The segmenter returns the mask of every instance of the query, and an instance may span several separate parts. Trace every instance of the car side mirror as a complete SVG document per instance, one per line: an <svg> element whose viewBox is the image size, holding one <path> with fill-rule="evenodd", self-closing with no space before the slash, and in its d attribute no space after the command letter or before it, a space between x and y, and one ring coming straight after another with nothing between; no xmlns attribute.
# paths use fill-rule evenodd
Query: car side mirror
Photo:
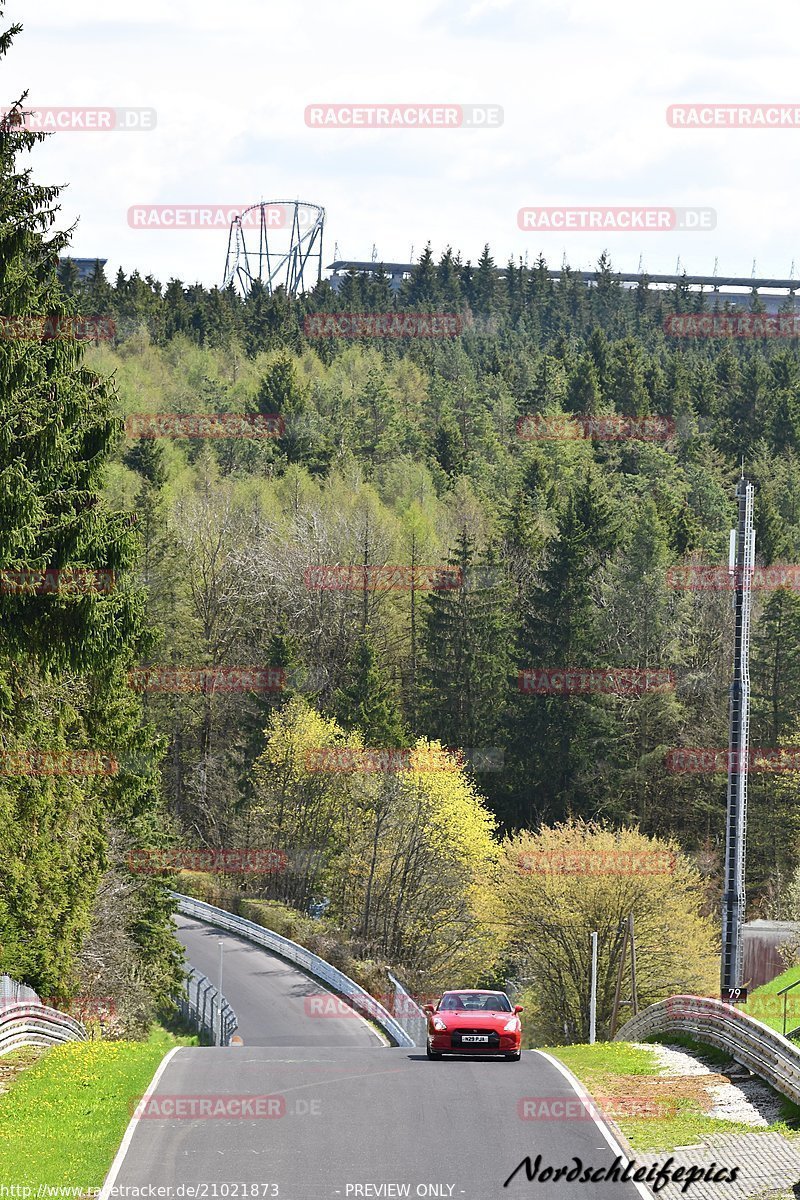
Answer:
<svg viewBox="0 0 800 1200"><path fill-rule="evenodd" d="M428 1014L432 1014L434 1011L433 1005L422 1005L422 1011Z"/></svg>
<svg viewBox="0 0 800 1200"><path fill-rule="evenodd" d="M517 1014L522 1013L524 1010L522 1006L517 1005L515 1006L514 1007L514 1013Z"/></svg>

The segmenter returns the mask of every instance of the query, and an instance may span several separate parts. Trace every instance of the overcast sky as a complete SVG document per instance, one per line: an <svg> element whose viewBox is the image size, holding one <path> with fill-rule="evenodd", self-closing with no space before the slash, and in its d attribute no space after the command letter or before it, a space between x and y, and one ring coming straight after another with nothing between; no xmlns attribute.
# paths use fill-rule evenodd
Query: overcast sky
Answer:
<svg viewBox="0 0 800 1200"><path fill-rule="evenodd" d="M389 4L374 0L225 0L154 0L100 5L94 0L8 0L5 17L25 24L2 68L4 106L28 89L30 106L121 106L156 109L157 128L146 132L61 132L34 153L35 175L41 182L70 184L62 196L64 224L79 220L72 247L76 256L107 257L109 268L218 284L223 273L226 231L131 229L127 212L133 205L245 205L262 199L301 198L326 208L325 256L361 259L406 260L430 240L437 255L448 245L475 260L487 240L497 260L543 252L551 265L589 267L606 247L617 269L673 272L678 259L689 273L705 273L752 274L787 276L796 253L800 185L800 126L775 129L677 129L666 123L669 104L800 102L798 0L757 5L748 0L677 0L655 5L636 0L406 0ZM503 125L485 129L316 129L305 125L306 105L348 103L490 104L503 106ZM710 231L522 231L517 224L520 207L561 206L696 206L716 211L716 227Z"/></svg>

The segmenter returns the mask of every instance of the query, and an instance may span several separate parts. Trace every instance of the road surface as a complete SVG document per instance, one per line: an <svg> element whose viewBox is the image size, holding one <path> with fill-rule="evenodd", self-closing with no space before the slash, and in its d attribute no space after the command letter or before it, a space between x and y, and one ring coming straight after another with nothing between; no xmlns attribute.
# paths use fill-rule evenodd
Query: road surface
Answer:
<svg viewBox="0 0 800 1200"><path fill-rule="evenodd" d="M186 949L188 962L216 985L219 975L219 941L223 940L223 992L239 1019L237 1033L247 1046L306 1046L379 1047L382 1041L360 1017L315 1016L326 1004L324 986L269 952L241 938L185 916L176 915L178 938Z"/></svg>
<svg viewBox="0 0 800 1200"><path fill-rule="evenodd" d="M179 1048L162 1064L150 1097L128 1130L101 1197L160 1196L167 1200L277 1197L281 1200L338 1200L420 1196L451 1200L491 1200L495 1197L534 1197L538 1200L631 1200L651 1194L632 1182L530 1182L523 1164L527 1156L539 1175L556 1168L610 1168L619 1150L606 1130L587 1114L568 1075L551 1058L536 1051L524 1052L519 1064L498 1059L428 1061L423 1050L382 1046L360 1019L309 1016L303 997L320 993L320 986L259 948L193 920L179 918L180 935L193 964L214 980L220 937L225 943L224 990L240 1017L243 1047Z"/></svg>

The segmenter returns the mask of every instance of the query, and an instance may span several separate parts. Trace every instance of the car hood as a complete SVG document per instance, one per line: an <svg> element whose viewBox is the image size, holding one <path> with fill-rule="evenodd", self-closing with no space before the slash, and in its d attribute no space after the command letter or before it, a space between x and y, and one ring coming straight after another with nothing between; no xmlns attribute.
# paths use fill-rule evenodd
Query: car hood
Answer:
<svg viewBox="0 0 800 1200"><path fill-rule="evenodd" d="M448 1029L467 1028L501 1028L516 1015L509 1012L478 1010L446 1010L433 1014L446 1023Z"/></svg>

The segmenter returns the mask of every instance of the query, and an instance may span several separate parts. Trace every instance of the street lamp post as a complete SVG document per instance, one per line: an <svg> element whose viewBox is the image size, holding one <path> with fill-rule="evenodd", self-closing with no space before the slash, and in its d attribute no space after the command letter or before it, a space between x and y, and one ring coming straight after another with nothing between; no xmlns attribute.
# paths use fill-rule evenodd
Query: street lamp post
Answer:
<svg viewBox="0 0 800 1200"><path fill-rule="evenodd" d="M598 932L591 932L591 969L590 992L589 1021L589 1043L593 1045L596 1041L596 1018L597 996L597 969L598 947Z"/></svg>
<svg viewBox="0 0 800 1200"><path fill-rule="evenodd" d="M218 1045L222 1046L223 1042L223 1017L222 1013L223 1003L223 966L224 944L223 940L219 940L219 977L218 1000Z"/></svg>

